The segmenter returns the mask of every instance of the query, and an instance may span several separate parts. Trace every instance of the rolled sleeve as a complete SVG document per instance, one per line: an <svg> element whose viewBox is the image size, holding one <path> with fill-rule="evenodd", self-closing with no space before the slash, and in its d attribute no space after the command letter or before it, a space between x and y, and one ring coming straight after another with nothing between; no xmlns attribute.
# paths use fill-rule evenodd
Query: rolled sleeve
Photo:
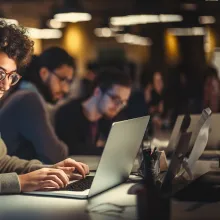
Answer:
<svg viewBox="0 0 220 220"><path fill-rule="evenodd" d="M18 176L16 173L7 173L5 174L0 174L0 192L1 194L8 193L20 193L21 189Z"/></svg>

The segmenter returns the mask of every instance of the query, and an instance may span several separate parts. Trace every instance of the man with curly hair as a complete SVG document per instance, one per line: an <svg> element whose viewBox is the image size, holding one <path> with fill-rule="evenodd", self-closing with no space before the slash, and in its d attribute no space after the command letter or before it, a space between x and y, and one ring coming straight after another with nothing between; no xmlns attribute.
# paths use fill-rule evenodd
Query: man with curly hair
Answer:
<svg viewBox="0 0 220 220"><path fill-rule="evenodd" d="M28 161L20 159L16 157L11 157L7 155L7 151L4 143L1 138L0 141L0 193L15 193L39 190L57 189L65 187L68 183L70 179L74 178L73 174L72 172L76 169L81 175L83 177L90 171L87 165L71 159L67 159L50 166L44 165L39 161L35 160ZM18 73L19 69L24 67L28 62L33 50L33 43L26 34L25 29L14 25L8 25L5 21L1 20L0 23L0 99L10 87L18 82L21 77ZM16 116L16 109L12 109L11 116Z"/></svg>

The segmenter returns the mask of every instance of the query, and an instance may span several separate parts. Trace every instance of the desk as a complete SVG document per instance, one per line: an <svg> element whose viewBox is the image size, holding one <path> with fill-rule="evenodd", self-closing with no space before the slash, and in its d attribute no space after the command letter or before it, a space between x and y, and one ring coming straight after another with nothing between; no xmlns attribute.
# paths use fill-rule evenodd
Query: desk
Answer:
<svg viewBox="0 0 220 220"><path fill-rule="evenodd" d="M111 190L96 196L89 200L81 200L60 198L38 197L39 196L13 195L1 196L0 209L0 219L9 219L24 220L29 219L33 220L56 219L72 219L99 220L103 219L107 220L128 219L137 219L136 214L136 196L127 194L128 189L132 186L131 182L126 184L123 184ZM197 220L206 219L208 220L213 219L219 219L220 214L220 210L219 208L220 202L208 204L208 203L201 204L196 202L181 202L173 200L172 203L172 220L182 220L199 219ZM109 210L115 209L113 205L107 206L106 203L111 203L117 205L128 206L122 213L114 212ZM100 203L103 210L107 211L103 213L91 212L87 212L87 210L94 210ZM105 213L109 211L108 215Z"/></svg>
<svg viewBox="0 0 220 220"><path fill-rule="evenodd" d="M63 198L48 197L28 195L4 195L0 196L0 219L8 219L24 220L29 219L33 220L56 219L63 219L61 220L69 219L74 220L72 219L99 220L103 219L106 220L129 219L137 219L136 212L136 196L128 194L128 191L134 183L127 182L94 197L88 200L71 199ZM210 204L207 203L201 204L197 202L182 202L174 200L172 202L172 220L193 219L219 219L220 213L219 207L220 203L218 202ZM212 167L218 166L218 162L198 161L198 162L195 168L195 173L204 173ZM117 206L122 206L126 207L123 212L119 212L123 210ZM95 161L94 156L91 160ZM88 159L84 158L85 163ZM101 212L103 213L97 213L97 211Z"/></svg>

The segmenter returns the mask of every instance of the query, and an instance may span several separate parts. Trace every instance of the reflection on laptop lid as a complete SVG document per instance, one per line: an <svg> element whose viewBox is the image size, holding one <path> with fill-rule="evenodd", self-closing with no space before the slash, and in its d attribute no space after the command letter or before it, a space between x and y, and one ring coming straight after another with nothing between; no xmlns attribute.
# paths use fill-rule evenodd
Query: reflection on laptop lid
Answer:
<svg viewBox="0 0 220 220"><path fill-rule="evenodd" d="M97 170L95 175L90 189L85 190L81 192L79 191L67 190L65 189L63 190L46 192L42 191L41 192L37 191L28 193L29 194L33 194L42 195L63 197L82 198L88 198L109 189L126 181L128 178L132 169L135 158L140 147L148 124L150 116L143 117L117 122L113 124L110 132Z"/></svg>
<svg viewBox="0 0 220 220"><path fill-rule="evenodd" d="M193 130L189 129L192 123L192 120L189 121L188 118L190 116L180 116L183 118L180 118L182 123L181 124L179 119L178 124L179 132L176 133L178 137L173 137L173 141L175 138L176 147L173 153L171 161L167 172L164 179L161 187L163 192L169 190L175 177L181 175L186 171L192 180L192 171L193 167L203 152L207 144L211 117L211 111L208 107L207 109L203 110L202 114L200 118Z"/></svg>

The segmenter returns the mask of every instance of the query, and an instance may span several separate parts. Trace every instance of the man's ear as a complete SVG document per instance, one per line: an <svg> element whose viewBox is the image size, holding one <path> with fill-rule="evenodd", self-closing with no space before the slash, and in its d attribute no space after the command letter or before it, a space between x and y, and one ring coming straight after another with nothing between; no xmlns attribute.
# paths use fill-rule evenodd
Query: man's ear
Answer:
<svg viewBox="0 0 220 220"><path fill-rule="evenodd" d="M97 86L94 90L93 95L96 96L96 97L101 95L102 93L101 89L98 87Z"/></svg>
<svg viewBox="0 0 220 220"><path fill-rule="evenodd" d="M46 67L42 67L39 72L40 77L43 82L46 82L48 79L49 75L49 71Z"/></svg>

